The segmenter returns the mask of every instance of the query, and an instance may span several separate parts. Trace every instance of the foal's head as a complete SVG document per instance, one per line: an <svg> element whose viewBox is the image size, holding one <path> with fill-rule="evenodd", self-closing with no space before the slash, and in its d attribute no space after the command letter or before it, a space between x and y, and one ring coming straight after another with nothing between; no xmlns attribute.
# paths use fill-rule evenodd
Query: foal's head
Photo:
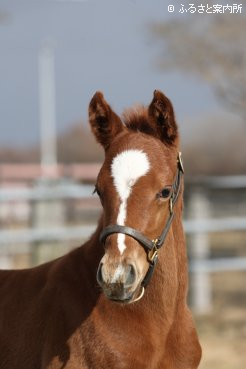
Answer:
<svg viewBox="0 0 246 369"><path fill-rule="evenodd" d="M148 108L140 107L126 112L122 119L114 112L105 100L102 93L97 92L92 99L89 108L89 118L92 130L98 141L105 149L105 160L98 176L96 186L96 191L101 201L103 208L103 226L118 225L130 227L140 232L151 240L159 236L162 232L170 212L169 205L169 200L172 195L174 179L177 169L178 135L172 104L168 98L160 91L155 91L153 99ZM98 268L97 279L105 294L110 299L121 302L129 302L134 301L141 291L141 285L149 269L150 265L146 251L137 240L123 233L113 233L108 235L104 242L105 253Z"/></svg>

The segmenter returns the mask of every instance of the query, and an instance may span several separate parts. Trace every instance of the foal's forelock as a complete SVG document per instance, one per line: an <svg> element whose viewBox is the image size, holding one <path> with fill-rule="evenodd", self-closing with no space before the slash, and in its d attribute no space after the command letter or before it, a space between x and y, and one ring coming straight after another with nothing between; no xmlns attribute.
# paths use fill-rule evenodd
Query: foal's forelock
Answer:
<svg viewBox="0 0 246 369"><path fill-rule="evenodd" d="M122 152L115 156L112 162L111 169L111 174L113 178L113 182L120 200L120 204L116 221L117 224L123 226L126 224L127 216L127 202L132 193L132 189L134 185L138 180L138 179L147 174L150 169L150 162L146 153L140 150L127 150ZM121 256L126 248L125 239L125 235L120 233L117 237L117 243Z"/></svg>

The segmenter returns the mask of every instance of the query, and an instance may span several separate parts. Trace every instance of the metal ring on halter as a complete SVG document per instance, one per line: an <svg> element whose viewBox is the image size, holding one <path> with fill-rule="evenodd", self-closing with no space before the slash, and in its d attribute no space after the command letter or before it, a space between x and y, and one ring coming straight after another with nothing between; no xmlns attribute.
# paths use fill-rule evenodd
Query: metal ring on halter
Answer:
<svg viewBox="0 0 246 369"><path fill-rule="evenodd" d="M143 297L145 292L145 288L142 286L141 285L142 290L141 288L141 293L140 294L136 299L129 301L128 305L129 304L139 301L142 297Z"/></svg>

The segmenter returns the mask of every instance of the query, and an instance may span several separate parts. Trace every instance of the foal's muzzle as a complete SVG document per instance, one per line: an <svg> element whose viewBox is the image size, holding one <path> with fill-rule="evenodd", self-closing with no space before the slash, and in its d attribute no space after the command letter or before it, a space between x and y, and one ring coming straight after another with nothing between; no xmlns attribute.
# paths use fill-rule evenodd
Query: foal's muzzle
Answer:
<svg viewBox="0 0 246 369"><path fill-rule="evenodd" d="M108 265L104 264L101 262L98 268L97 275L97 281L107 298L114 301L123 302L128 302L132 299L134 292L134 287L137 278L137 274L135 266L131 264L124 265L120 264L116 266Z"/></svg>

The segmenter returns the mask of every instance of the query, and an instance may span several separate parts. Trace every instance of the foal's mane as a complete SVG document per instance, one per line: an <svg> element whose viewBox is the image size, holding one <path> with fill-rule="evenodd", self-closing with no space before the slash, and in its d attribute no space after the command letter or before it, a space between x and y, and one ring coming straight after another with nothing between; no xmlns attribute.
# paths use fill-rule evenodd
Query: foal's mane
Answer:
<svg viewBox="0 0 246 369"><path fill-rule="evenodd" d="M125 110L124 111L122 115L122 119L124 124L128 129L133 131L137 131L151 135L154 135L154 130L150 124L150 118L149 120L148 110L145 106L141 105L136 105L132 107Z"/></svg>

